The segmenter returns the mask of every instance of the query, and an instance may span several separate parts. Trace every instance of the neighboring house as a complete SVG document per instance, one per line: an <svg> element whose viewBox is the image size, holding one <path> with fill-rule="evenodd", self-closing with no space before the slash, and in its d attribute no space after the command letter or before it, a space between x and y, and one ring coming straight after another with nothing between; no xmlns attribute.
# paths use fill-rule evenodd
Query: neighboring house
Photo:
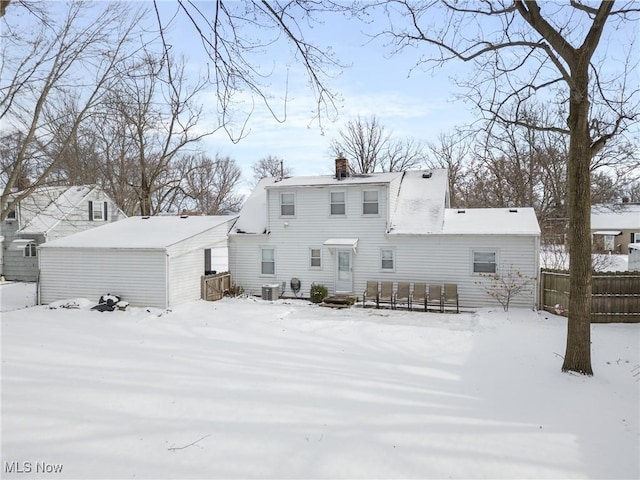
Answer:
<svg viewBox="0 0 640 480"><path fill-rule="evenodd" d="M7 280L28 281L36 281L38 277L38 246L50 241L125 218L126 216L100 187L92 186L57 186L36 188L31 194L19 201L10 202L10 210L6 219L1 223L0 234L0 272ZM12 198L18 198L16 193Z"/></svg>
<svg viewBox="0 0 640 480"><path fill-rule="evenodd" d="M331 294L344 293L361 297L367 281L398 281L457 284L461 306L476 307L495 304L486 292L487 273L505 274L512 270L530 278L538 277L540 229L533 209L450 209L447 171L381 173L350 176L336 161L336 175L262 179L247 200L229 234L229 264L233 282L250 294L260 294L262 285L285 285L285 296L293 296L290 279L297 278L301 283L300 296L308 297L311 283L323 284ZM532 307L536 304L537 282L532 282L531 290L513 300L513 305Z"/></svg>
<svg viewBox="0 0 640 480"><path fill-rule="evenodd" d="M201 295L201 276L226 261L227 233L236 216L155 216L151 217L130 217L124 220L46 243L39 248L40 275L39 290L40 303L45 304L60 300L75 298L86 298L97 302L102 295L109 293L119 296L133 306L145 306L168 308L184 302L199 299Z"/></svg>
<svg viewBox="0 0 640 480"><path fill-rule="evenodd" d="M640 243L630 243L628 247L628 251L629 255L628 260L628 271L640 271Z"/></svg>
<svg viewBox="0 0 640 480"><path fill-rule="evenodd" d="M591 211L591 230L593 237L593 243L594 251L599 252L609 252L627 254L629 243L640 243L640 204L624 202L619 204L601 204L592 206Z"/></svg>

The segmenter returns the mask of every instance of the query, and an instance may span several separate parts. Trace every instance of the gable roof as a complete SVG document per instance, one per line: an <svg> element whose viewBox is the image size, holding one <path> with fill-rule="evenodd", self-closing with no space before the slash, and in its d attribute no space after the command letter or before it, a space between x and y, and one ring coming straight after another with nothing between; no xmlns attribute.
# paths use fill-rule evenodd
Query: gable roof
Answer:
<svg viewBox="0 0 640 480"><path fill-rule="evenodd" d="M482 208L460 209L446 209L444 213L444 222L442 233L447 234L506 235L540 235L540 229L534 209L529 207L520 208Z"/></svg>
<svg viewBox="0 0 640 480"><path fill-rule="evenodd" d="M640 232L640 204L632 203L624 203L622 204L603 204L593 205L591 209L591 226L592 230L609 230L613 229L624 230L636 230Z"/></svg>
<svg viewBox="0 0 640 480"><path fill-rule="evenodd" d="M390 203L396 207L391 213L388 234L395 235L464 234L495 235L513 234L518 235L540 235L540 230L535 211L531 208L488 208L464 209L465 213L458 213L458 209L448 209L448 173L446 169L434 169L426 171L413 171L389 173L378 173L349 177L339 180L329 175L313 177L292 177L278 181L274 178L265 178L260 181L241 209L238 220L231 233L265 234L267 227L267 193L268 189L281 188L378 184L390 184L395 180L400 178L396 201Z"/></svg>
<svg viewBox="0 0 640 480"><path fill-rule="evenodd" d="M94 228L42 244L40 248L72 247L77 248L149 249L164 249L213 228L234 220L236 216L157 216L147 217L135 216Z"/></svg>
<svg viewBox="0 0 640 480"><path fill-rule="evenodd" d="M395 209L391 216L389 234L422 234L441 233L444 219L444 210L446 206L448 195L448 174L446 169L435 169L427 173L420 171L407 171L402 179Z"/></svg>
<svg viewBox="0 0 640 480"><path fill-rule="evenodd" d="M268 177L261 179L243 205L232 233L249 234L265 234L267 227L267 189L285 189L311 187L326 186L367 185L376 185L389 184L394 180L403 176L403 172L391 172L353 175L339 179L332 175L289 177L282 179Z"/></svg>
<svg viewBox="0 0 640 480"><path fill-rule="evenodd" d="M48 232L61 222L65 217L74 211L91 192L96 187L86 186L74 186L70 187L46 187L36 190L29 196L24 199L20 202L21 215L25 212L23 219L25 222L24 226L20 229L20 233L27 234L35 234Z"/></svg>

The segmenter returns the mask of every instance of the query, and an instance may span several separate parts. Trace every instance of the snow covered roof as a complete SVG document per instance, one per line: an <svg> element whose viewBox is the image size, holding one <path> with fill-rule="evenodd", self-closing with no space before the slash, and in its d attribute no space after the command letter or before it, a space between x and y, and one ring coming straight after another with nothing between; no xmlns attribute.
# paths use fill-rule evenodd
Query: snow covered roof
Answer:
<svg viewBox="0 0 640 480"><path fill-rule="evenodd" d="M260 180L259 182L245 202L239 214L238 220L234 226L233 231L237 233L258 234L266 233L267 225L267 196L266 187L275 183L276 179L272 177L268 177Z"/></svg>
<svg viewBox="0 0 640 480"><path fill-rule="evenodd" d="M79 248L126 248L131 249L146 248L151 249L156 248L163 249L213 228L234 220L236 216L224 216L173 216L131 217L42 244L40 248L72 247Z"/></svg>
<svg viewBox="0 0 640 480"><path fill-rule="evenodd" d="M640 231L640 204L622 203L624 204L614 204L610 205L600 204L592 206L591 211L591 226L592 230L635 230Z"/></svg>
<svg viewBox="0 0 640 480"><path fill-rule="evenodd" d="M407 171L402 179L395 210L392 214L389 234L427 234L438 233L442 231L444 212L448 186L448 177L446 169L436 169L427 173L420 171Z"/></svg>
<svg viewBox="0 0 640 480"><path fill-rule="evenodd" d="M444 222L442 234L469 234L492 235L540 235L540 229L534 209L528 207L524 208L500 208L446 209L444 213Z"/></svg>
<svg viewBox="0 0 640 480"><path fill-rule="evenodd" d="M36 190L28 197L21 202L21 212L24 220L28 222L20 229L20 233L25 234L30 234L45 233L49 231L54 227L69 214L73 212L86 196L92 191L94 187L88 186L73 186L71 187L46 187ZM32 218L29 213L35 214ZM31 217L28 221L25 219Z"/></svg>
<svg viewBox="0 0 640 480"><path fill-rule="evenodd" d="M283 188L305 186L320 186L331 185L336 186L340 185L365 184L387 184L404 174L401 172L393 172L389 173L356 174L338 179L333 175L305 176L288 177L277 181L274 179L266 188Z"/></svg>

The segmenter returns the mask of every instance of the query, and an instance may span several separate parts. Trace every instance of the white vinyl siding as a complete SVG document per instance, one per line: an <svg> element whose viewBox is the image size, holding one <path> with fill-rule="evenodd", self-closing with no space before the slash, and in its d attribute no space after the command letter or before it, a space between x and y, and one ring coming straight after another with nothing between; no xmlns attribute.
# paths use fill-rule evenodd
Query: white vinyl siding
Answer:
<svg viewBox="0 0 640 480"><path fill-rule="evenodd" d="M57 300L79 297L97 301L105 293L117 294L133 306L150 306L164 308L168 307L166 295L166 253L162 250L151 250L147 251L114 249L43 248L40 252L40 302L46 304Z"/></svg>
<svg viewBox="0 0 640 480"><path fill-rule="evenodd" d="M330 215L346 215L346 191L330 191Z"/></svg>
<svg viewBox="0 0 640 480"><path fill-rule="evenodd" d="M379 190L364 190L362 196L362 215L378 215L380 211L379 206Z"/></svg>

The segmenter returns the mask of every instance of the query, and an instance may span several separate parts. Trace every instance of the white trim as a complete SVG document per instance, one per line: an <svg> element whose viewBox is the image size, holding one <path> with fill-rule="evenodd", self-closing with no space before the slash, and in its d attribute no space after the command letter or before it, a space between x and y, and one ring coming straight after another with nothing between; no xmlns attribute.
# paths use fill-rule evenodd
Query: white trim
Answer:
<svg viewBox="0 0 640 480"><path fill-rule="evenodd" d="M379 271L383 273L387 272L392 273L396 271L396 247L390 247L386 246L384 247L380 247L379 252L379 261L378 268L379 266ZM383 261L383 251L390 251L391 253L392 268L384 268L382 263Z"/></svg>
<svg viewBox="0 0 640 480"><path fill-rule="evenodd" d="M322 248L319 246L315 246L313 247L309 247L309 261L308 266L309 270L316 270L314 271L322 270L323 266L323 261ZM316 266L312 265L312 259L316 258L320 260L320 265ZM317 250L319 253L319 257L315 257L314 258L312 254L313 250Z"/></svg>
<svg viewBox="0 0 640 480"><path fill-rule="evenodd" d="M623 232L619 231L597 231L592 234L596 235L613 236L615 236L619 235Z"/></svg>
<svg viewBox="0 0 640 480"><path fill-rule="evenodd" d="M472 275L484 275L489 274L489 275L498 273L499 267L498 269L499 261L499 253L497 250L489 249L471 249L471 271ZM475 257L475 253L488 253L494 255L494 262L479 262L477 263L488 264L494 263L495 267L494 272L475 272L475 265L476 264Z"/></svg>
<svg viewBox="0 0 640 480"><path fill-rule="evenodd" d="M347 214L347 194L346 190L331 189L329 192L329 213L330 217L345 217ZM335 203L332 200L332 194L339 193L343 194L343 201L334 205L344 205L344 213L332 213L332 207Z"/></svg>
<svg viewBox="0 0 640 480"><path fill-rule="evenodd" d="M381 207L380 203L380 189L363 189L361 197L361 206L362 204L361 214L364 216L379 216ZM377 196L377 213L365 213L365 203L369 204L373 204L373 202L365 202L365 192L376 192Z"/></svg>
<svg viewBox="0 0 640 480"><path fill-rule="evenodd" d="M259 249L260 256L259 257L259 271L260 269L259 276L262 277L276 277L276 248L273 246L260 246ZM273 273L263 273L262 267L263 261L263 251L272 249L273 253Z"/></svg>
<svg viewBox="0 0 640 480"><path fill-rule="evenodd" d="M347 238L342 239L338 238L334 238L324 241L323 245L331 249L338 248L351 248L355 254L359 239Z"/></svg>

